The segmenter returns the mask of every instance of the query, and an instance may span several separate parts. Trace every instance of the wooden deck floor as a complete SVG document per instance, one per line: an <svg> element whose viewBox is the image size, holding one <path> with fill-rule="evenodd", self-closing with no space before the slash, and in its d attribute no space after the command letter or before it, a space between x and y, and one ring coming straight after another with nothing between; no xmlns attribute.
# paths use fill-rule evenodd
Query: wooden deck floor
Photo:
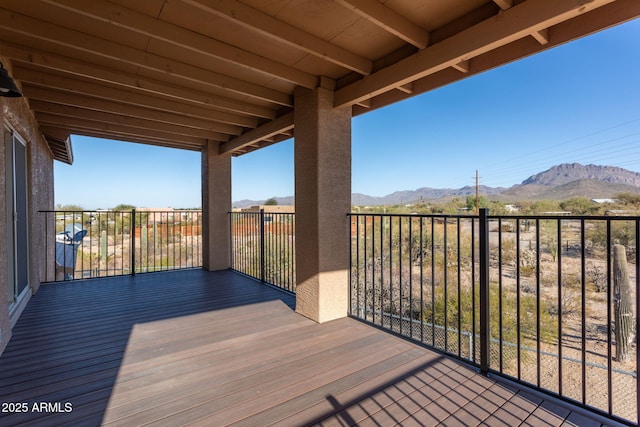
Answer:
<svg viewBox="0 0 640 427"><path fill-rule="evenodd" d="M292 311L294 297L231 272L184 271L45 285L32 300L14 329L14 335L0 360L0 403L27 403L26 413L0 413L0 425L96 425L123 426L146 425L171 426L195 425L284 426L321 425L325 426L528 425L600 426L602 421L499 381L480 375L460 363L349 318L318 325Z"/></svg>

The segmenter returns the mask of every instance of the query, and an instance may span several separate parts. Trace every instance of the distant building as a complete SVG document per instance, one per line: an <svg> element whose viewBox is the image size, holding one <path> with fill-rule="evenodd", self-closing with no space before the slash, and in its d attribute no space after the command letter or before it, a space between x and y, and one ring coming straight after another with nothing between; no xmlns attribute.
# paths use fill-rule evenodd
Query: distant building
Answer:
<svg viewBox="0 0 640 427"><path fill-rule="evenodd" d="M136 208L136 212L140 213L141 212L149 212L149 220L153 222L160 223L166 223L174 221L174 208Z"/></svg>
<svg viewBox="0 0 640 427"><path fill-rule="evenodd" d="M263 209L265 213L295 213L295 206L291 205L260 205L258 206L252 206L248 208L244 208L240 209L240 212L259 212Z"/></svg>

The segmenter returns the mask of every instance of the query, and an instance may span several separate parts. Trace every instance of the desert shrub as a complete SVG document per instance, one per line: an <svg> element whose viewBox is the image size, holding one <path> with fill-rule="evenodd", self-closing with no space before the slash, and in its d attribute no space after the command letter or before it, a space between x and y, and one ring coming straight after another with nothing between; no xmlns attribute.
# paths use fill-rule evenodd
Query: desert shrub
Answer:
<svg viewBox="0 0 640 427"><path fill-rule="evenodd" d="M440 286L435 289L433 307L430 301L426 301L422 316L423 321L431 322L435 324L445 326L445 309L447 318L446 327L457 329L459 323L462 331L471 332L473 319L473 296L470 288L463 289L458 296L457 289L449 289L446 296L444 292L444 287ZM503 290L501 294L497 284L493 282L490 287L489 305L491 338L499 339L501 329L504 342L516 343L518 338L517 303L517 296L515 292ZM535 339L537 334L537 299L534 288L533 293L520 292L520 333L522 339ZM547 341L553 341L557 335L557 330L553 316L551 315L552 309L544 298L540 298L540 339ZM479 291L476 286L475 295L476 322L478 322L479 312ZM502 323L500 317L500 299L502 299ZM476 323L476 333L480 328Z"/></svg>

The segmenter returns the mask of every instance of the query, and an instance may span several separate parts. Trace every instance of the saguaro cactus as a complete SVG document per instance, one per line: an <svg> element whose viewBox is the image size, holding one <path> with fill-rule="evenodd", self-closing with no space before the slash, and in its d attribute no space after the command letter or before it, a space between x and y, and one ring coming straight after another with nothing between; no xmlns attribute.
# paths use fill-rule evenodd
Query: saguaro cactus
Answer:
<svg viewBox="0 0 640 427"><path fill-rule="evenodd" d="M617 361L624 361L627 359L631 343L633 339L634 327L633 311L632 309L625 247L616 243L613 248L613 296L615 323L616 357Z"/></svg>

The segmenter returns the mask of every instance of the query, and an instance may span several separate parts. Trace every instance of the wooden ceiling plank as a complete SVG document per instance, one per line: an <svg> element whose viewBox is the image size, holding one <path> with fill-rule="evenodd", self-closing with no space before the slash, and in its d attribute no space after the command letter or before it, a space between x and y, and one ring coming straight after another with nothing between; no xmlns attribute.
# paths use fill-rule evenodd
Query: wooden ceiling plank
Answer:
<svg viewBox="0 0 640 427"><path fill-rule="evenodd" d="M183 0L186 2L205 11L216 15L241 25L251 31L258 32L271 39L305 52L363 75L369 75L373 67L372 61L317 37L255 9L234 0Z"/></svg>
<svg viewBox="0 0 640 427"><path fill-rule="evenodd" d="M239 135L243 132L241 127L224 124L162 111L152 111L146 108L130 105L122 105L121 103L69 93L34 86L26 85L23 88L23 92L28 99L41 100L58 104L67 105L99 111L104 111L116 114L126 114L132 116L159 122L171 123L173 124L224 133L230 135Z"/></svg>
<svg viewBox="0 0 640 427"><path fill-rule="evenodd" d="M411 21L380 2L367 0L335 0L340 4L349 9L388 32L420 49L427 47L429 42L429 33L425 30Z"/></svg>
<svg viewBox="0 0 640 427"><path fill-rule="evenodd" d="M261 85L240 80L205 69L171 59L141 51L134 48L116 43L88 34L65 28L14 12L0 8L0 27L18 34L26 36L23 45L37 49L38 45L27 45L29 38L34 38L58 44L71 50L70 55L77 50L93 55L99 55L114 60L161 72L166 74L201 83L284 106L292 107L292 99L288 94L267 88Z"/></svg>
<svg viewBox="0 0 640 427"><path fill-rule="evenodd" d="M201 55L220 59L252 71L257 71L302 87L312 88L316 86L317 77L261 56L238 48L175 25L151 17L133 10L100 0L43 0L55 6L62 7L71 12L81 14L86 17L98 20L172 44L181 48L189 50Z"/></svg>
<svg viewBox="0 0 640 427"><path fill-rule="evenodd" d="M271 119L276 117L275 110L264 107L198 91L194 89L179 86L166 82L127 73L121 70L111 69L51 53L46 53L10 43L3 42L0 46L0 55L14 60L18 63L26 63L36 65L43 68L59 71L72 75L96 80L102 82L107 82L146 91L153 94L161 95L230 112L245 114L261 118Z"/></svg>
<svg viewBox="0 0 640 427"><path fill-rule="evenodd" d="M574 2L559 2L555 0L540 0L535 2L527 1L502 12L499 17L490 18L468 29L426 48L407 58L336 91L334 101L334 108L343 108L384 93L399 86L424 77L507 44L541 30L608 4L615 0L582 0Z"/></svg>
<svg viewBox="0 0 640 427"><path fill-rule="evenodd" d="M201 118L242 127L255 127L258 123L256 118L230 114L194 105L186 104L153 96L100 85L84 81L18 67L14 67L14 74L17 79L24 83L77 93L104 99L152 109L177 113L182 115Z"/></svg>
<svg viewBox="0 0 640 427"><path fill-rule="evenodd" d="M238 150L267 138L289 131L294 128L294 115L292 111L280 117L257 128L251 130L228 141L220 145L219 150L220 154L237 151Z"/></svg>

